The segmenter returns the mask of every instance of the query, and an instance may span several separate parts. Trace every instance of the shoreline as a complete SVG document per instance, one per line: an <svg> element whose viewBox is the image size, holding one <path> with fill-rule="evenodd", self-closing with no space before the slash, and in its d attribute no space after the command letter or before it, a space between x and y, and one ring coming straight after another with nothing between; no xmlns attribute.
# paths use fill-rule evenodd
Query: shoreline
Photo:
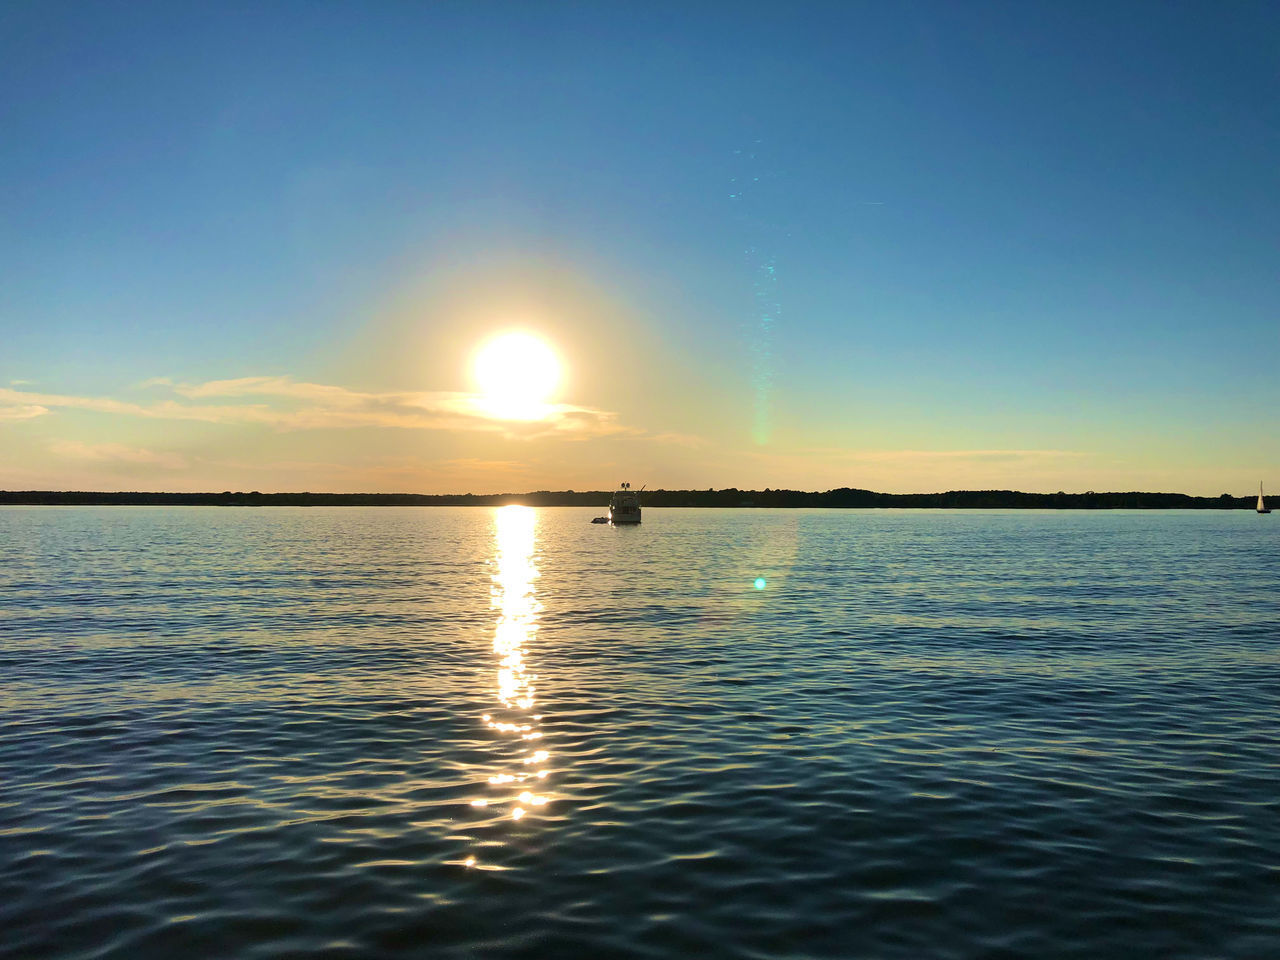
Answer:
<svg viewBox="0 0 1280 960"><path fill-rule="evenodd" d="M653 490L642 494L643 507L786 508L1011 509L1179 509L1254 510L1257 496L1198 497L1179 493L1139 492L1034 493L1006 490L951 491L938 493L894 494L847 488L818 492L767 489L762 491L729 488L720 490ZM54 491L0 491L0 505L317 506L470 506L487 507L507 505L600 507L608 504L610 491L567 491L487 494L407 494L286 492L274 493L224 491L220 493Z"/></svg>

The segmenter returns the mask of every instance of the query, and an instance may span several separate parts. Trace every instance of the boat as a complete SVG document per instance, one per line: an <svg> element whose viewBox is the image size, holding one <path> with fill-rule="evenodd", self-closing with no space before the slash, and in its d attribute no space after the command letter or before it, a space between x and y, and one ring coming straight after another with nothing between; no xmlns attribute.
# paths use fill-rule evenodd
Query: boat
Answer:
<svg viewBox="0 0 1280 960"><path fill-rule="evenodd" d="M1272 511L1266 507L1263 495L1263 487L1260 481L1258 499L1257 501L1256 512L1260 514L1268 514Z"/></svg>
<svg viewBox="0 0 1280 960"><path fill-rule="evenodd" d="M641 508L637 491L631 490L630 483L622 482L618 490L611 496L608 518L612 524L637 524L641 522Z"/></svg>

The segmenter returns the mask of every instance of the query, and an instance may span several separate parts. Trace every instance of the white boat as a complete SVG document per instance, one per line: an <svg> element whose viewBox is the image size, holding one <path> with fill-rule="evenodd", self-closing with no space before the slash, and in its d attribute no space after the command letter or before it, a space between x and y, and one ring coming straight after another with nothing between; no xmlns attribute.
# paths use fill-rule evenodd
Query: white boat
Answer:
<svg viewBox="0 0 1280 960"><path fill-rule="evenodd" d="M1272 511L1265 505L1263 494L1263 487L1260 481L1258 499L1257 501L1256 512L1260 514L1268 514Z"/></svg>
<svg viewBox="0 0 1280 960"><path fill-rule="evenodd" d="M631 490L629 483L623 482L618 490L612 495L609 506L609 521L614 524L629 524L641 522L641 509L638 492Z"/></svg>

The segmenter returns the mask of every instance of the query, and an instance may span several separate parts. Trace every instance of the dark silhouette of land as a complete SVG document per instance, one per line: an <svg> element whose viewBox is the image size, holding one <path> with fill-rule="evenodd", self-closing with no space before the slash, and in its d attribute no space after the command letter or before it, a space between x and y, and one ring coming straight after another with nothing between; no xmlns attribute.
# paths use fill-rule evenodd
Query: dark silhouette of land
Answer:
<svg viewBox="0 0 1280 960"><path fill-rule="evenodd" d="M1198 497L1177 493L1126 492L1100 493L1029 493L1006 490L957 491L915 494L891 494L844 487L823 492L766 489L762 491L731 488L716 490L652 490L641 494L644 507L914 508L1143 509L1255 509L1256 495L1237 497L1225 493L1218 497ZM568 490L524 493L423 495L419 494L368 494L224 492L208 493L32 491L0 491L0 505L196 505L219 506L495 506L514 503L535 506L605 506L612 492Z"/></svg>

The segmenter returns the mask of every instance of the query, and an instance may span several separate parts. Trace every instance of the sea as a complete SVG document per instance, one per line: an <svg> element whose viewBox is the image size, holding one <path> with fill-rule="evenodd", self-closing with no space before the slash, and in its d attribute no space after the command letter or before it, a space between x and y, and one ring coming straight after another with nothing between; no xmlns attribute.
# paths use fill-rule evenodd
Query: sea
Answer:
<svg viewBox="0 0 1280 960"><path fill-rule="evenodd" d="M1280 958L1280 519L1242 511L1046 511L647 509L639 527L591 525L596 509L120 507L0 507L0 956L7 958L903 958Z"/></svg>

